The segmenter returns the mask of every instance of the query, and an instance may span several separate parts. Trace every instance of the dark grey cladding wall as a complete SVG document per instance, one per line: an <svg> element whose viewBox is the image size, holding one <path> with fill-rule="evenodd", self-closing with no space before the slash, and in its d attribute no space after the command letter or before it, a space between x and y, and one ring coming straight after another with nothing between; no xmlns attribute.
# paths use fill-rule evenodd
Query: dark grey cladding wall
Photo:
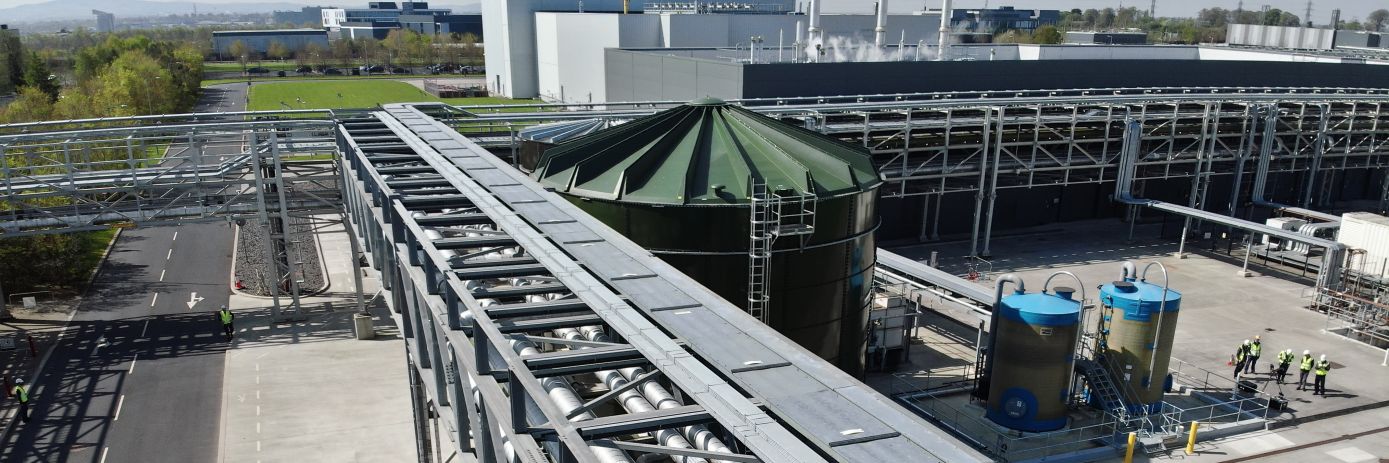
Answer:
<svg viewBox="0 0 1389 463"><path fill-rule="evenodd" d="M1071 88L1141 87L1250 87L1273 86L1364 87L1381 88L1389 86L1389 66L1353 64L1172 60L1066 60L1062 61L993 61L784 64L743 65L743 98L930 92L939 91L1028 90Z"/></svg>

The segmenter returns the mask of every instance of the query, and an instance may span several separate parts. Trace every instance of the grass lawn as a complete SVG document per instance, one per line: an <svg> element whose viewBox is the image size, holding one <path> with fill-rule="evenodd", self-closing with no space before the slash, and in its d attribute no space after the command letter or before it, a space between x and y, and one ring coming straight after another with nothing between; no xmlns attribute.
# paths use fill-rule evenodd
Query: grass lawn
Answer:
<svg viewBox="0 0 1389 463"><path fill-rule="evenodd" d="M322 82L283 82L251 86L249 110L280 110L285 109L281 102L293 109L328 109L367 108L389 103L442 101L451 104L466 105L517 104L539 103L539 100L496 98L456 98L441 100L407 83L387 80L341 80Z"/></svg>
<svg viewBox="0 0 1389 463"><path fill-rule="evenodd" d="M89 269L94 272L101 263L102 256L108 245L115 236L117 229L110 229L81 233L83 252L79 262L80 268Z"/></svg>
<svg viewBox="0 0 1389 463"><path fill-rule="evenodd" d="M327 80L385 79L390 80L408 78L434 78L465 77L460 75L452 75L442 76L423 74L396 74L390 75L352 76L350 75L339 76L311 75L288 75L284 78L271 75L250 78L252 82L285 82ZM205 87L213 85L233 83L244 83L248 79L244 77L236 78L214 79L202 79L200 86Z"/></svg>

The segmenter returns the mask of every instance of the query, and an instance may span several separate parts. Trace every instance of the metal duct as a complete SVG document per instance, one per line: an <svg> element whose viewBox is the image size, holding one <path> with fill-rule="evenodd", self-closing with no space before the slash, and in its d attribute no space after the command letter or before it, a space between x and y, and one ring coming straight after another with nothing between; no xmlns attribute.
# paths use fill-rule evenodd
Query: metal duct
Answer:
<svg viewBox="0 0 1389 463"><path fill-rule="evenodd" d="M886 0L879 0L877 7L875 34L875 46L881 48L885 46L886 34L887 7L888 1Z"/></svg>
<svg viewBox="0 0 1389 463"><path fill-rule="evenodd" d="M948 61L948 56L949 38L951 30L952 3L951 0L943 0L943 4L941 12L941 17L939 31L938 54L937 61Z"/></svg>

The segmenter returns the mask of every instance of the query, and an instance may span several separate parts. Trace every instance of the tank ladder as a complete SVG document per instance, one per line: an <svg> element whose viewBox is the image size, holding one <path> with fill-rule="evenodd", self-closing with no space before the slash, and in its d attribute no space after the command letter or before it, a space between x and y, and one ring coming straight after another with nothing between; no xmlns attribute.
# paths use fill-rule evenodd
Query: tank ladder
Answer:
<svg viewBox="0 0 1389 463"><path fill-rule="evenodd" d="M812 194L801 194L789 189L770 191L762 179L750 176L749 183L750 208L749 213L749 258L747 310L750 315L766 324L770 295L770 274L769 270L773 247L778 238L792 236L799 238L799 247L803 249L814 231L816 204L816 197Z"/></svg>
<svg viewBox="0 0 1389 463"><path fill-rule="evenodd" d="M1093 359L1081 359L1075 364L1080 374L1084 376L1091 392L1097 400L1101 408L1113 414L1123 420L1128 414L1128 410L1123 399L1121 391L1114 382L1105 366Z"/></svg>

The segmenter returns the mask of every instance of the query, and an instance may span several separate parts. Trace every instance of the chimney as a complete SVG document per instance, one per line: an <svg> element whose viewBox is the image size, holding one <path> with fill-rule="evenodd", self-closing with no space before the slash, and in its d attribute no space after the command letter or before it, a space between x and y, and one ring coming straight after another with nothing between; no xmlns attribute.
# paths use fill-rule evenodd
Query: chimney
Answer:
<svg viewBox="0 0 1389 463"><path fill-rule="evenodd" d="M885 46L887 11L887 0L879 0L877 6L877 18L875 30L875 43L876 47L881 48Z"/></svg>

